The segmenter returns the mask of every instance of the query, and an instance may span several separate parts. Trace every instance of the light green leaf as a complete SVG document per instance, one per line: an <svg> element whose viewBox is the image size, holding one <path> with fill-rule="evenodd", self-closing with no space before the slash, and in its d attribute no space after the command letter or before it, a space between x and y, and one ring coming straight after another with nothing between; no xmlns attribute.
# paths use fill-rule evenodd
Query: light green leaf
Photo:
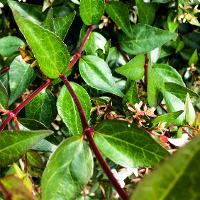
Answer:
<svg viewBox="0 0 200 200"><path fill-rule="evenodd" d="M9 74L9 78L10 92L9 105L11 105L16 99L20 97L25 90L26 90L30 83L34 80L35 76L34 70L30 67L30 64L28 64L20 57L22 56L17 56L13 61L10 66Z"/></svg>
<svg viewBox="0 0 200 200"><path fill-rule="evenodd" d="M168 112L175 112L180 110L184 110L184 105L183 101L167 91L165 88L165 83L170 82L178 84L184 87L185 87L185 85L180 75L175 69L168 65L164 64L156 64L151 67L149 67L148 74L148 88L147 86L148 94L148 101L151 107L154 106L155 108L158 102L158 92L162 93L164 99L168 109ZM182 123L184 119L184 115L181 115L175 122L175 123L180 124Z"/></svg>
<svg viewBox="0 0 200 200"><path fill-rule="evenodd" d="M198 61L198 53L196 49L190 58L188 62L188 63L191 67L192 63L194 65L196 65Z"/></svg>
<svg viewBox="0 0 200 200"><path fill-rule="evenodd" d="M7 91L3 83L0 81L0 98L1 96L0 101L0 109L6 109L8 106L8 99L9 99Z"/></svg>
<svg viewBox="0 0 200 200"><path fill-rule="evenodd" d="M132 35L131 27L129 17L129 11L127 5L119 1L111 1L110 3L106 5L106 9L105 9L107 13L116 24L120 27L121 27L124 32L127 36L131 37Z"/></svg>
<svg viewBox="0 0 200 200"><path fill-rule="evenodd" d="M19 52L18 50L21 46L22 49L25 45L24 42L20 39L14 36L7 36L0 39L0 54L4 57L8 57L13 55Z"/></svg>
<svg viewBox="0 0 200 200"><path fill-rule="evenodd" d="M120 45L123 50L127 53L134 55L136 55L142 53L146 53L154 49L163 45L167 42L171 40L176 39L177 35L176 33L172 33L168 31L164 30L158 28L143 24L137 24L133 26L132 27L132 38L128 37L124 34L120 36Z"/></svg>
<svg viewBox="0 0 200 200"><path fill-rule="evenodd" d="M194 108L192 102L190 98L190 96L187 92L185 104L185 118L187 123L191 126L194 124L196 116Z"/></svg>
<svg viewBox="0 0 200 200"><path fill-rule="evenodd" d="M103 14L104 10L104 1L102 0L81 0L80 3L80 15L83 22L87 25L97 24L100 20Z"/></svg>
<svg viewBox="0 0 200 200"><path fill-rule="evenodd" d="M65 37L75 17L76 12L73 12L66 16L62 17L58 17L54 18L53 15L53 9L50 9L45 20L42 25L45 29L47 29L53 32L59 37L60 37L63 41Z"/></svg>
<svg viewBox="0 0 200 200"><path fill-rule="evenodd" d="M111 73L111 71L106 62L102 59L96 56L88 55L89 56L84 56L80 59L79 64L79 70L82 77L87 84L92 87L96 89L111 93L121 97L123 96L123 93L117 88L113 77Z"/></svg>
<svg viewBox="0 0 200 200"><path fill-rule="evenodd" d="M51 122L55 119L57 114L56 105L56 100L54 96L51 92L51 91L46 89L41 92L25 107L26 117L32 119L38 120L39 121L48 127L50 126Z"/></svg>
<svg viewBox="0 0 200 200"><path fill-rule="evenodd" d="M116 72L123 75L127 77L127 79L132 80L138 80L142 79L144 75L144 71L145 57L143 54L136 56L123 66L116 69Z"/></svg>
<svg viewBox="0 0 200 200"><path fill-rule="evenodd" d="M196 98L197 98L200 96L188 88L184 86L171 82L167 82L166 81L165 86L166 91L167 91L179 98L179 99L184 100L185 100L187 94L188 92L190 96Z"/></svg>
<svg viewBox="0 0 200 200"><path fill-rule="evenodd" d="M43 200L53 200L57 199L62 200L74 200L80 194L83 189L84 185L86 185L93 173L93 159L92 154L89 148L87 143L82 139L82 136L73 136L65 141L59 146L50 159L42 177L42 194Z"/></svg>
<svg viewBox="0 0 200 200"><path fill-rule="evenodd" d="M51 134L52 134L52 132L47 130L40 130L36 131L2 131L0 135L0 161L0 167L3 167L9 165L7 164L11 164L22 156L27 150L32 149L30 148L39 142L39 141L48 136Z"/></svg>
<svg viewBox="0 0 200 200"><path fill-rule="evenodd" d="M123 98L123 104L130 103L134 104L139 102L138 94L138 90L136 81L131 81L130 86L127 91L124 97Z"/></svg>
<svg viewBox="0 0 200 200"><path fill-rule="evenodd" d="M69 92L65 86L64 85L59 94L57 102L57 106L58 112L61 117L63 121L71 132L73 134L82 134L83 131L81 122L78 110ZM71 82L71 85L79 99L82 105L86 115L86 117L89 121L90 116L91 106L90 98L86 90L79 85Z"/></svg>
<svg viewBox="0 0 200 200"><path fill-rule="evenodd" d="M181 200L179 199L186 200L191 199L196 200L200 200L199 185L199 172L200 164L199 160L200 154L200 137L198 136L192 140L189 144L182 149L178 150L171 158L161 165L158 169L154 171L149 175L144 178L133 193L131 200L170 200L168 199Z"/></svg>
<svg viewBox="0 0 200 200"><path fill-rule="evenodd" d="M168 152L164 149L156 142L152 139L150 135L141 128L123 121L115 120L105 121L105 119L102 123L95 128L94 139L97 145L103 154L114 162L122 166L127 167L138 167L151 166L157 163L168 155Z"/></svg>
<svg viewBox="0 0 200 200"><path fill-rule="evenodd" d="M41 71L48 77L51 78L57 78L62 73L64 73L68 66L70 59L69 52L68 54L67 46L53 33L47 30L36 24L35 24L23 17L13 8L12 10L13 12L14 17L21 31L25 37L31 48L40 66ZM12 5L11 1L8 5Z"/></svg>
<svg viewBox="0 0 200 200"><path fill-rule="evenodd" d="M154 21L156 12L157 5L152 3L146 3L142 0L136 0L136 5L138 10L139 22L139 23L151 25Z"/></svg>

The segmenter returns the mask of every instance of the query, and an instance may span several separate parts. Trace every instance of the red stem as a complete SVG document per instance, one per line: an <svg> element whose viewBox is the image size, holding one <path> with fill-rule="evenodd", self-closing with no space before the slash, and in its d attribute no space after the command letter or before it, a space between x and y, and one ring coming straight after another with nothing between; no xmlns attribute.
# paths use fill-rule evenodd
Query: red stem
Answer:
<svg viewBox="0 0 200 200"><path fill-rule="evenodd" d="M92 25L90 26L88 27L90 28L88 28L86 33L80 46L78 51L77 52L74 56L69 65L67 71L71 69L73 67L80 57L86 42L89 37L90 34L94 28L94 26Z"/></svg>
<svg viewBox="0 0 200 200"><path fill-rule="evenodd" d="M89 142L90 146L94 153L102 168L117 191L122 199L124 200L128 200L128 197L125 191L123 190L118 182L111 171L108 165L101 154L95 143L93 139L93 135L94 131L93 129L89 127L83 108L79 100L69 82L65 76L66 75L61 74L60 77L63 81L65 85L69 91L78 109L82 124L84 130L84 134L87 138Z"/></svg>
<svg viewBox="0 0 200 200"><path fill-rule="evenodd" d="M128 56L121 48L118 42L116 45L117 50L120 52L124 59L128 62L129 61L129 57Z"/></svg>
<svg viewBox="0 0 200 200"><path fill-rule="evenodd" d="M4 74L5 73L10 70L10 67L9 66L5 66L1 71L0 69L0 75Z"/></svg>
<svg viewBox="0 0 200 200"><path fill-rule="evenodd" d="M12 111L9 111L8 117L5 120L1 125L0 127L0 131L2 131L9 122L24 108L32 99L36 96L45 88L51 83L51 79L47 79L45 83L32 93L28 98Z"/></svg>
<svg viewBox="0 0 200 200"><path fill-rule="evenodd" d="M149 55L145 54L145 58L144 71L145 75L144 80L145 89L147 89L148 79L148 60L149 62L148 56Z"/></svg>

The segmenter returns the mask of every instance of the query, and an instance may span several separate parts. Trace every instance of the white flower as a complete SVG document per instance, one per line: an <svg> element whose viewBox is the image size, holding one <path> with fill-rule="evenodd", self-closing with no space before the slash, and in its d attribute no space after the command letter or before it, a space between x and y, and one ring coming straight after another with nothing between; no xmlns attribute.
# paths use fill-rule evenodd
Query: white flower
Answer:
<svg viewBox="0 0 200 200"><path fill-rule="evenodd" d="M0 1L0 14L2 14L2 12L1 8L5 7L4 6Z"/></svg>
<svg viewBox="0 0 200 200"><path fill-rule="evenodd" d="M181 147L185 145L188 141L188 139L189 137L187 133L183 133L181 137L182 138L168 138L168 142L178 147Z"/></svg>

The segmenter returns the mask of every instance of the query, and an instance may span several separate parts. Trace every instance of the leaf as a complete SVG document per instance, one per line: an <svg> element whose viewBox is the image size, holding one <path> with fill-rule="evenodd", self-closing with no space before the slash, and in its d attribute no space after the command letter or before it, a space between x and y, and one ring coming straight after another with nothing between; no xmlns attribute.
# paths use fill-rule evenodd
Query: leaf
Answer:
<svg viewBox="0 0 200 200"><path fill-rule="evenodd" d="M80 118L78 110L75 103L66 87L64 86L63 86L59 94L57 102L57 106L58 112L61 117L63 121L71 132L73 134L82 134L83 130L82 128L82 124ZM90 98L86 90L79 85L71 82L72 83L70 83L82 105L86 115L86 117L89 121L90 116L91 106Z"/></svg>
<svg viewBox="0 0 200 200"><path fill-rule="evenodd" d="M53 132L46 130L41 130L39 131L2 131L0 135L0 155L1 153L0 160L0 167L3 167L9 165L7 164L11 164L22 156L28 150L42 139L50 135Z"/></svg>
<svg viewBox="0 0 200 200"><path fill-rule="evenodd" d="M105 54L105 46L107 41L105 37L103 37L100 33L94 32L92 32L89 37L84 47L84 49L88 55L97 55L97 50L101 49Z"/></svg>
<svg viewBox="0 0 200 200"><path fill-rule="evenodd" d="M114 79L111 73L111 71L106 62L102 59L96 56L88 55L89 56L84 56L80 59L79 64L79 70L82 77L87 84L92 87L96 89L111 93L121 97L123 96L123 93L116 87Z"/></svg>
<svg viewBox="0 0 200 200"><path fill-rule="evenodd" d="M128 80L138 80L142 79L144 75L144 71L145 57L143 54L136 56L123 66L116 69L115 71L118 73L123 75L127 77Z"/></svg>
<svg viewBox="0 0 200 200"><path fill-rule="evenodd" d="M154 171L149 175L144 178L133 193L131 200L143 200L150 199L154 200L183 199L183 200L190 199L197 200L200 198L199 187L199 173L200 163L198 159L200 155L200 136L194 138L190 143L183 148L177 151L171 158L161 165L158 169ZM187 187L187 192L184 191Z"/></svg>
<svg viewBox="0 0 200 200"><path fill-rule="evenodd" d="M130 86L125 95L123 98L123 104L127 103L131 103L134 104L139 102L138 94L138 90L136 81L132 81L130 84Z"/></svg>
<svg viewBox="0 0 200 200"><path fill-rule="evenodd" d="M49 30L56 34L60 39L64 40L65 37L75 17L76 12L73 12L66 16L53 18L53 9L50 9L45 20L42 25L44 28Z"/></svg>
<svg viewBox="0 0 200 200"><path fill-rule="evenodd" d="M126 36L127 35L122 34L119 39L121 48L127 53L134 55L140 54L142 53L146 53L154 49L163 45L169 41L175 39L176 39L177 35L176 33L172 33L168 31L164 30L158 28L143 24L137 24L133 26L132 27L132 36L131 38Z"/></svg>
<svg viewBox="0 0 200 200"><path fill-rule="evenodd" d="M136 5L138 10L139 22L139 23L151 25L154 21L157 8L157 5L155 4L150 3L146 3L142 0L136 0Z"/></svg>
<svg viewBox="0 0 200 200"><path fill-rule="evenodd" d="M165 88L165 83L170 82L175 83L182 86L182 87L186 87L180 75L175 69L168 65L164 64L154 64L148 71L148 85L147 89L148 93L148 101L151 107L154 106L155 108L158 102L158 92L162 93L164 99L168 109L168 112L175 112L180 110L184 110L184 105L183 101L167 91ZM182 114L175 122L177 125L182 123L184 118Z"/></svg>
<svg viewBox="0 0 200 200"><path fill-rule="evenodd" d="M91 177L93 173L93 159L92 154L86 142L82 138L82 136L73 136L65 141L59 146L50 159L42 177L42 192L43 200L53 200L57 199L62 200L66 200L66 196L68 200L75 199L80 194L83 189L84 185L86 185Z"/></svg>
<svg viewBox="0 0 200 200"><path fill-rule="evenodd" d="M80 3L80 15L83 22L87 25L98 24L103 14L104 10L104 1L102 0L81 0Z"/></svg>
<svg viewBox="0 0 200 200"><path fill-rule="evenodd" d="M33 196L32 191L29 190L23 182L23 180L13 175L10 175L5 177L1 179L0 180L0 185L3 185L3 189L5 190L8 195L9 193L9 199L23 200L27 200L27 199L31 200L35 200L37 199Z"/></svg>
<svg viewBox="0 0 200 200"><path fill-rule="evenodd" d="M23 17L13 8L14 9L12 9L15 20L30 46L40 66L41 71L48 77L51 78L57 78L62 73L64 73L68 66L70 59L69 53L68 52L67 47L55 34L28 20ZM12 6L12 1L8 4Z"/></svg>
<svg viewBox="0 0 200 200"><path fill-rule="evenodd" d="M165 86L166 91L167 91L179 98L179 99L184 100L185 100L187 94L188 92L190 96L196 98L197 98L200 96L188 88L184 86L182 86L178 84L171 82L167 82L166 81Z"/></svg>
<svg viewBox="0 0 200 200"><path fill-rule="evenodd" d="M18 49L21 47L22 48L25 46L24 42L20 39L14 36L7 36L0 39L0 54L4 57L8 57L13 55L17 53L18 53Z"/></svg>
<svg viewBox="0 0 200 200"><path fill-rule="evenodd" d="M188 62L189 66L193 65L191 64L196 65L198 61L198 53L196 49L190 58Z"/></svg>
<svg viewBox="0 0 200 200"><path fill-rule="evenodd" d="M11 9L16 11L22 15L24 17L29 20L33 22L33 23L40 24L41 22L44 18L44 16L42 12L42 7L38 5L33 4L21 3L20 3L16 1L8 0L8 3Z"/></svg>
<svg viewBox="0 0 200 200"><path fill-rule="evenodd" d="M8 97L9 99L7 91L3 83L0 81L0 98L1 96L0 101L0 109L6 109L8 106Z"/></svg>
<svg viewBox="0 0 200 200"><path fill-rule="evenodd" d="M185 118L187 123L191 126L194 124L196 116L194 108L192 102L190 98L190 96L187 92L185 104Z"/></svg>
<svg viewBox="0 0 200 200"><path fill-rule="evenodd" d="M16 99L20 97L30 84L33 80L34 80L35 76L34 70L30 67L30 64L28 64L20 57L22 56L17 56L13 61L10 66L9 74L9 78L10 92L9 105L11 105Z"/></svg>
<svg viewBox="0 0 200 200"><path fill-rule="evenodd" d="M56 100L54 96L51 92L51 91L46 89L41 92L25 107L26 117L32 119L38 120L39 121L48 127L50 126L52 121L56 118L57 114L56 105Z"/></svg>
<svg viewBox="0 0 200 200"><path fill-rule="evenodd" d="M168 155L168 152L164 149L156 142L152 139L150 135L141 128L123 121L115 120L105 121L105 119L102 123L95 128L94 139L97 145L103 154L114 162L122 166L127 167L144 167L151 166L157 163Z"/></svg>
<svg viewBox="0 0 200 200"><path fill-rule="evenodd" d="M110 3L106 5L106 9L105 10L106 12L117 25L122 28L122 29L126 35L130 37L132 36L132 32L129 17L129 11L127 5L119 1L111 1Z"/></svg>
<svg viewBox="0 0 200 200"><path fill-rule="evenodd" d="M152 122L156 124L157 123L161 123L165 122L168 123L172 123L185 111L181 110L180 111L174 112L169 113L161 115L153 119Z"/></svg>

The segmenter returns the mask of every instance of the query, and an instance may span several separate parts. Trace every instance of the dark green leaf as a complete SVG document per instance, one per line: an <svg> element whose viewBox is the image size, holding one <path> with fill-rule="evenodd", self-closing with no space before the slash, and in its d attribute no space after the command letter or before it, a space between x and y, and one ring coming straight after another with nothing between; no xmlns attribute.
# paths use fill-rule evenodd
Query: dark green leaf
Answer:
<svg viewBox="0 0 200 200"><path fill-rule="evenodd" d="M123 66L116 69L116 72L123 75L127 77L127 79L132 80L138 80L142 79L144 75L144 71L145 57L143 54L136 56Z"/></svg>
<svg viewBox="0 0 200 200"><path fill-rule="evenodd" d="M114 162L121 165L125 167L138 167L151 166L157 163L168 155L168 152L164 149L156 142L152 139L150 135L142 129L123 121L111 120L109 121L104 121L99 125L95 129L94 139L99 148L103 154Z"/></svg>
<svg viewBox="0 0 200 200"><path fill-rule="evenodd" d="M81 0L80 5L80 15L82 19L83 22L87 25L97 24L100 20L102 15L103 15L104 9L104 1L102 0Z"/></svg>
<svg viewBox="0 0 200 200"><path fill-rule="evenodd" d="M122 28L122 29L126 35L130 37L132 36L132 32L129 17L129 11L127 5L119 1L111 1L110 3L106 5L106 9L105 9L107 13L111 18L118 26Z"/></svg>
<svg viewBox="0 0 200 200"><path fill-rule="evenodd" d="M139 22L143 24L147 24L151 25L154 21L156 12L157 5L155 4L150 3L146 3L142 0L136 0L136 5L138 10Z"/></svg>
<svg viewBox="0 0 200 200"><path fill-rule="evenodd" d="M182 109L181 111L173 112L161 115L162 116L159 116L152 120L153 123L161 123L165 122L168 123L172 123L183 113Z"/></svg>
<svg viewBox="0 0 200 200"><path fill-rule="evenodd" d="M79 64L79 70L82 77L87 84L92 87L96 89L111 93L121 97L123 96L123 93L116 87L114 79L111 73L111 71L106 62L102 59L96 56L92 56L88 55L90 56L84 56L80 59Z"/></svg>
<svg viewBox="0 0 200 200"><path fill-rule="evenodd" d="M148 89L147 87L148 93L148 101L150 105L155 107L157 105L158 101L158 92L162 93L163 97L168 108L168 112L173 112L181 110L184 110L184 103L178 98L172 94L168 92L165 88L165 84L166 82L170 82L175 83L184 87L185 87L185 85L180 75L175 69L168 65L164 64L156 64L149 68L148 73ZM175 123L180 124L182 123L184 118L182 114L176 121Z"/></svg>
<svg viewBox="0 0 200 200"><path fill-rule="evenodd" d="M132 103L134 104L139 102L138 94L138 90L136 81L132 81L130 84L130 86L128 90L123 98L123 102L124 104L127 103Z"/></svg>
<svg viewBox="0 0 200 200"><path fill-rule="evenodd" d="M179 99L184 100L185 100L187 94L188 92L190 96L196 98L197 98L200 96L188 88L184 86L171 82L167 82L166 81L165 86L166 91L167 91L179 98Z"/></svg>
<svg viewBox="0 0 200 200"><path fill-rule="evenodd" d="M199 160L200 154L200 137L198 136L191 141L187 146L182 149L178 150L174 155L156 170L151 174L146 176L133 193L132 200L145 200L149 199L156 200L167 200L171 199L178 200L180 199L185 200L189 199L198 200L200 199L199 186L199 172L200 164Z"/></svg>
<svg viewBox="0 0 200 200"><path fill-rule="evenodd" d="M79 113L75 104L69 92L65 86L64 85L60 92L58 97L57 106L58 112L61 117L63 121L71 132L73 134L82 134L83 131L81 122L80 118ZM91 106L90 98L86 90L79 85L71 82L72 83L70 83L79 99L82 105L86 115L86 116L89 121L90 116Z"/></svg>
<svg viewBox="0 0 200 200"><path fill-rule="evenodd" d="M20 39L14 36L7 36L0 39L0 54L4 57L8 57L13 55L17 53L19 48L21 47L22 49L25 45L24 42Z"/></svg>
<svg viewBox="0 0 200 200"><path fill-rule="evenodd" d="M22 56L17 56L13 61L10 66L9 74L9 78L10 92L9 105L10 105L18 98L19 98L29 85L33 80L34 80L35 76L34 70L30 67L30 65L25 62L21 57Z"/></svg>
<svg viewBox="0 0 200 200"><path fill-rule="evenodd" d="M11 0L9 4L12 9L14 17L21 31L25 37L31 48L40 66L41 70L47 77L52 78L57 78L62 73L64 73L68 66L70 58L67 48L67 46L53 33L30 21L23 17L17 12L13 6L12 2Z"/></svg>
<svg viewBox="0 0 200 200"><path fill-rule="evenodd" d="M28 151L26 155L28 164L32 167L41 168L45 167L44 166L44 161L39 153L35 151L29 150L31 151Z"/></svg>
<svg viewBox="0 0 200 200"><path fill-rule="evenodd" d="M61 144L54 153L51 158L43 174L42 181L42 192L43 200L53 200L57 199L62 200L74 200L80 194L83 189L84 185L87 184L93 173L93 159L92 154L86 142L82 140L82 136L73 136Z"/></svg>
<svg viewBox="0 0 200 200"><path fill-rule="evenodd" d="M5 131L1 132L0 137L0 163L0 167L6 166L9 164L11 164L22 156L28 150L42 139L50 135L53 132L46 130L41 130L39 131Z"/></svg>
<svg viewBox="0 0 200 200"><path fill-rule="evenodd" d="M56 105L56 100L54 96L51 92L50 90L44 90L38 94L25 108L27 118L34 119L39 121L48 127L50 126L51 122L55 119L57 114Z"/></svg>
<svg viewBox="0 0 200 200"><path fill-rule="evenodd" d="M120 38L120 44L122 49L126 52L130 54L136 55L142 53L146 53L154 49L154 48L162 46L164 44L169 41L173 39L176 39L177 35L176 33L172 33L168 31L164 30L158 28L143 24L137 24L133 26L132 27L132 36L131 38L126 36L127 35L122 35Z"/></svg>
<svg viewBox="0 0 200 200"><path fill-rule="evenodd" d="M0 101L0 109L6 109L8 106L8 99L9 99L7 91L5 87L1 81L0 82L0 98L1 96Z"/></svg>

